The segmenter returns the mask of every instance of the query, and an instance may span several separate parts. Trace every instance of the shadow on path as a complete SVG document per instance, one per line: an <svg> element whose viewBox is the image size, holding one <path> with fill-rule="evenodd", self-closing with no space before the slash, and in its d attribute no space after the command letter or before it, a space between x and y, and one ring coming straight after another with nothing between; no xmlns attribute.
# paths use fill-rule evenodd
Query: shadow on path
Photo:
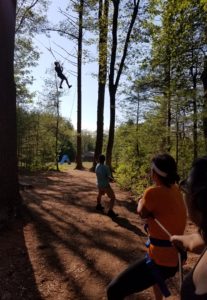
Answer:
<svg viewBox="0 0 207 300"><path fill-rule="evenodd" d="M113 222L117 223L118 225L128 230L133 232L141 237L146 237L147 235L143 232L136 226L130 223L131 222L127 219L122 217L118 217L113 219Z"/></svg>
<svg viewBox="0 0 207 300"><path fill-rule="evenodd" d="M19 220L15 220L11 227L3 232L1 232L0 239L0 299L17 300L30 299L34 300L38 300L42 299L37 289L33 271L28 254L25 242L23 231L23 222Z"/></svg>

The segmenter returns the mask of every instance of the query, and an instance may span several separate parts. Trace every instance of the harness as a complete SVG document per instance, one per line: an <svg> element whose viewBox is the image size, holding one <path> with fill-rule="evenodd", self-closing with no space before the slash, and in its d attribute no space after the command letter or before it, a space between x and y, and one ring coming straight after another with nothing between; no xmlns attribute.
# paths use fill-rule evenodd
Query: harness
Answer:
<svg viewBox="0 0 207 300"><path fill-rule="evenodd" d="M153 259L150 258L148 254L147 253L145 257L146 261L146 264L154 278L155 278L156 282L160 289L164 297L169 297L171 294L163 277L162 274L153 260ZM146 247L149 247L150 245L151 244L155 246L162 247L173 247L172 242L171 244L170 240L158 239L153 237L149 237L146 243ZM186 262L187 256L186 252L180 249L177 249L178 251L179 272L180 282L180 288L182 283L183 279L182 265L185 260ZM154 220L158 225L169 237L170 239L171 235L163 225L155 218L154 219ZM147 228L147 224L145 224L144 228L148 233Z"/></svg>

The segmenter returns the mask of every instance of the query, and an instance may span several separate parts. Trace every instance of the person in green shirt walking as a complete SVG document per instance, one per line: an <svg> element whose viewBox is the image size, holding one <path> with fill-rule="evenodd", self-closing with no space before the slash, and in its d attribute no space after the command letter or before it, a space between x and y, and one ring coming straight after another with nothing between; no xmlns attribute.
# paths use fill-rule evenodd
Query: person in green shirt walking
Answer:
<svg viewBox="0 0 207 300"><path fill-rule="evenodd" d="M111 173L109 167L105 165L105 157L102 153L99 157L99 162L96 167L95 171L97 179L98 192L96 210L101 211L105 210L104 209L104 208L101 204L102 195L107 195L110 199L109 205L109 209L107 215L112 218L117 218L118 214L114 212L113 208L115 203L116 197L115 199L115 194L110 184L110 181L114 181L111 175Z"/></svg>

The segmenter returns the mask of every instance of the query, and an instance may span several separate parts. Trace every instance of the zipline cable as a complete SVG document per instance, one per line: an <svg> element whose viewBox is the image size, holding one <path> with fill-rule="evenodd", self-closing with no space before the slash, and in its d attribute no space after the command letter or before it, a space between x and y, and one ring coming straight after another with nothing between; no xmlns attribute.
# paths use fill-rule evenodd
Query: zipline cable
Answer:
<svg viewBox="0 0 207 300"><path fill-rule="evenodd" d="M60 56L65 60L63 61L67 60L70 64L71 62L71 61L62 55L57 51L53 49L52 50L51 44L49 48L46 46L40 41L35 37L34 38L35 40L43 46L46 50L50 52L50 53L53 57L56 60L54 61L58 61L58 60L55 56L54 52ZM77 73L72 71L68 71L69 74L75 77L77 76ZM50 44L50 41L49 42Z"/></svg>
<svg viewBox="0 0 207 300"><path fill-rule="evenodd" d="M76 89L74 90L73 101L70 114L70 121L71 119L71 118L74 106L76 93Z"/></svg>

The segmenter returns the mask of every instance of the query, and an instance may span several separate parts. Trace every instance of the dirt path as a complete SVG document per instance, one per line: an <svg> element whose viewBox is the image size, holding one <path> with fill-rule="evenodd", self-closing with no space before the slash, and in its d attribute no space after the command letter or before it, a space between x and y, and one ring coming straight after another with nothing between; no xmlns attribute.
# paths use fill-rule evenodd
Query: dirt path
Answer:
<svg viewBox="0 0 207 300"><path fill-rule="evenodd" d="M66 172L48 172L39 174L35 176L23 176L23 180L33 185L33 189L24 190L22 194L25 204L26 223L16 222L9 232L0 238L1 245L5 245L0 250L1 261L0 274L0 300L24 300L31 299L36 300L40 299L57 300L106 300L106 287L110 280L131 262L143 254L145 250L144 243L146 239L141 220L136 213L136 205L129 193L121 191L113 184L117 199L116 211L120 214L116 220L112 220L104 214L97 213L95 209L96 201L96 195L95 174L88 171L71 170ZM144 300L153 299L151 288L137 295L136 299ZM176 280L170 282L173 297L167 299L178 299L178 286ZM195 257L191 256L188 264L185 269L188 269ZM108 203L107 197L103 197L106 208Z"/></svg>

